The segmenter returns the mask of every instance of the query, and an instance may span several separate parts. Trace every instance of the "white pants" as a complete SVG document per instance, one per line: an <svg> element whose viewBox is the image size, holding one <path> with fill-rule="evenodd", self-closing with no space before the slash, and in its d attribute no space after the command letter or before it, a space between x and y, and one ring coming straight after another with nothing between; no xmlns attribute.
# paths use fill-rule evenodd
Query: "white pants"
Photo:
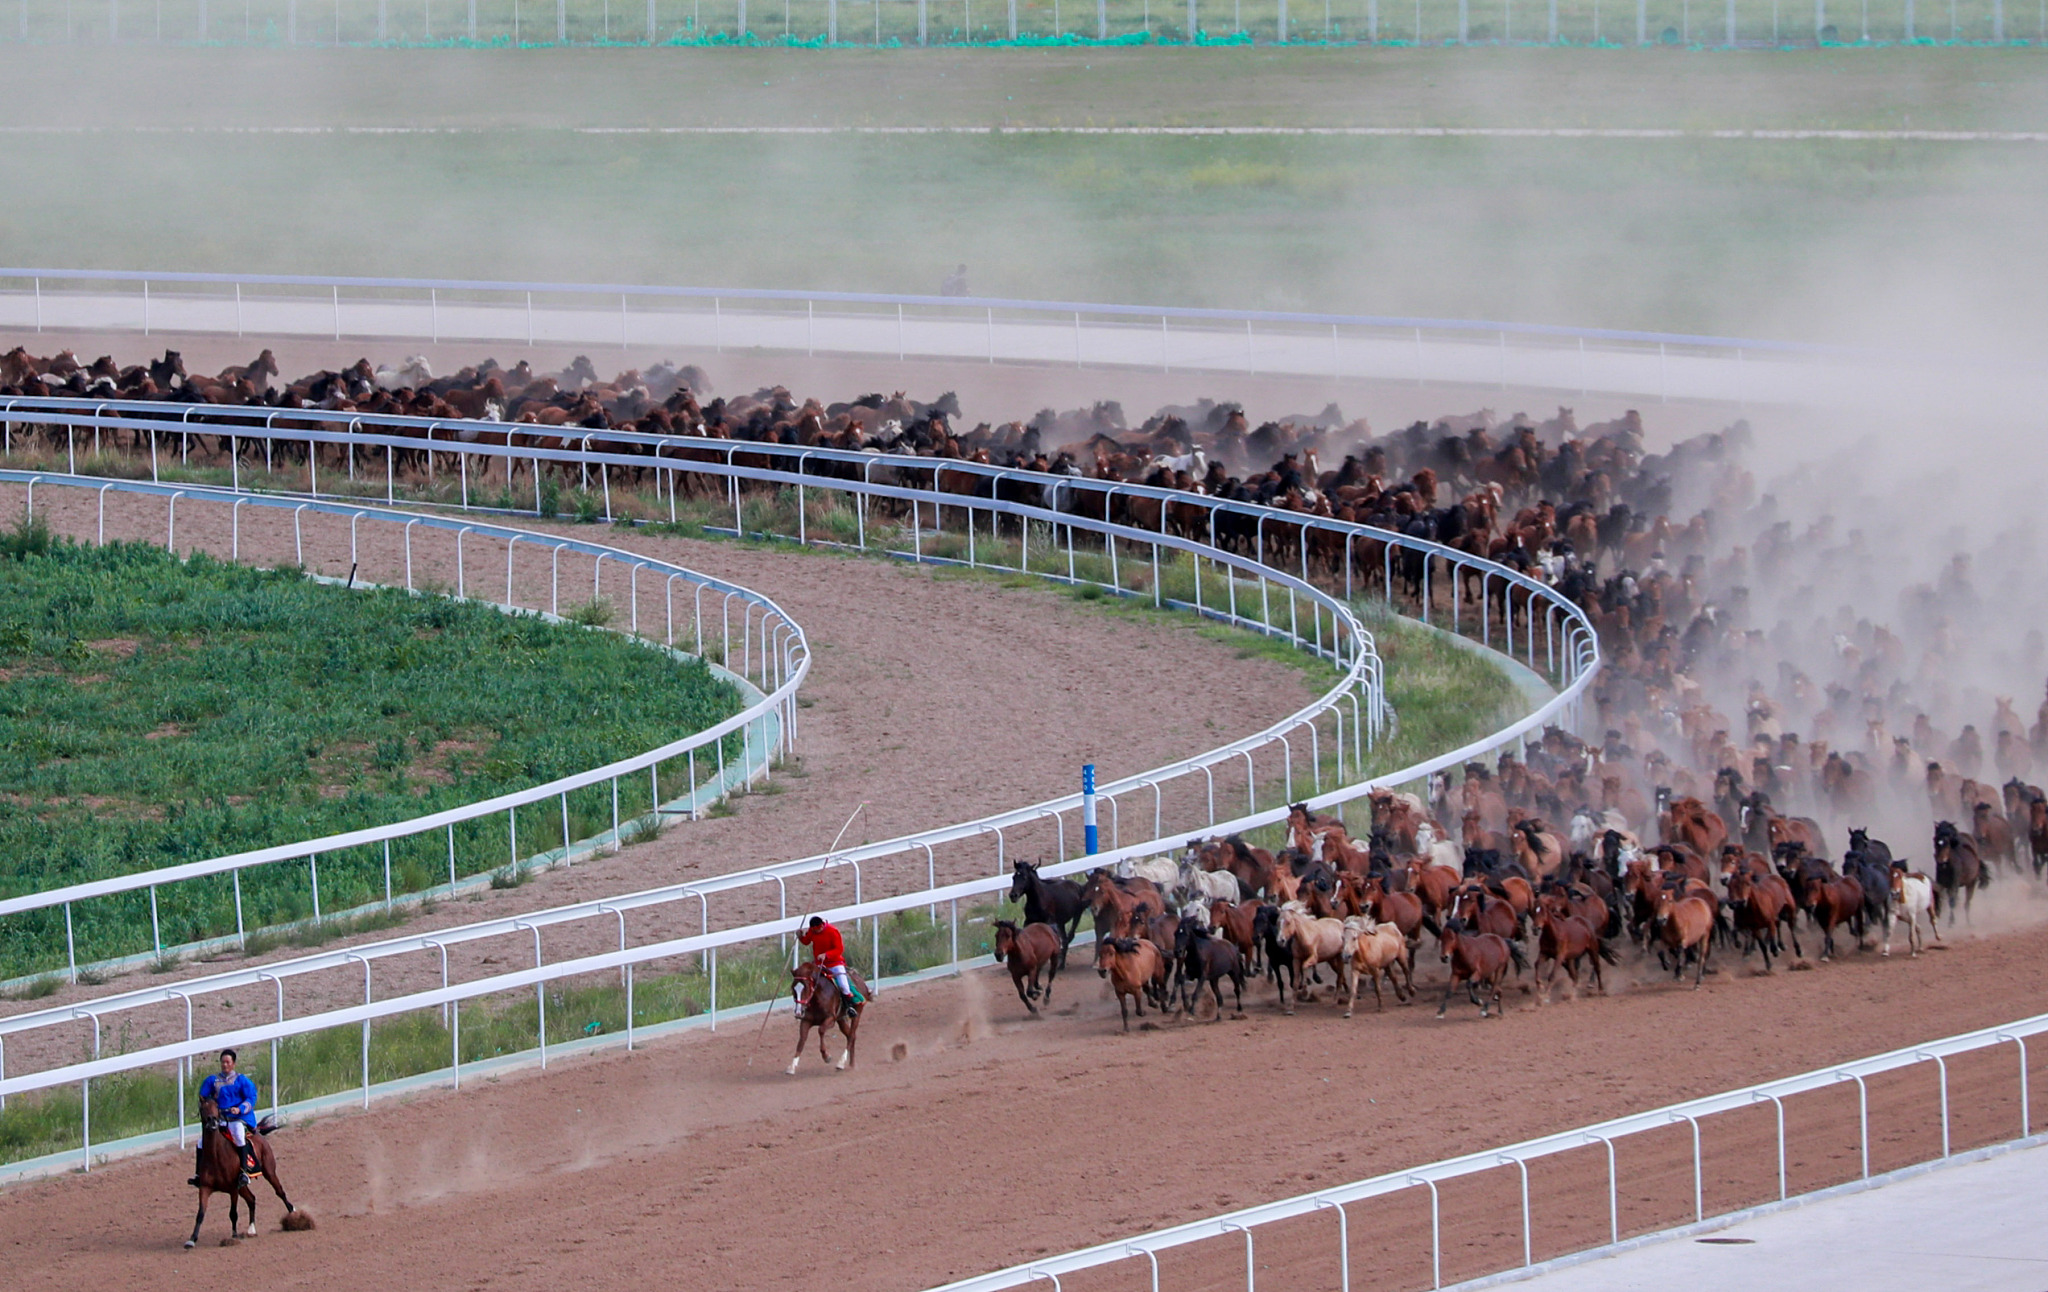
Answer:
<svg viewBox="0 0 2048 1292"><path fill-rule="evenodd" d="M850 1000L853 995L847 969L844 965L830 966L827 970L843 996Z"/></svg>
<svg viewBox="0 0 2048 1292"><path fill-rule="evenodd" d="M246 1146L247 1125L239 1119L231 1119L228 1123L227 1128L231 1138L238 1149Z"/></svg>

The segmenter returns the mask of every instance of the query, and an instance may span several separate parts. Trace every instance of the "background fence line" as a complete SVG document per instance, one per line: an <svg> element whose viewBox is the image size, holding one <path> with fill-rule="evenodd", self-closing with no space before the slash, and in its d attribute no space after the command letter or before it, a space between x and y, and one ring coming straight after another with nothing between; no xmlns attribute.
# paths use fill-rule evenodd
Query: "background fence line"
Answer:
<svg viewBox="0 0 2048 1292"><path fill-rule="evenodd" d="M0 328L348 339L671 348L683 355L737 348L820 355L1284 377L1455 384L1724 402L1744 406L1869 396L1937 363L2008 381L2032 382L2032 375L1960 358L1728 337L1478 320L1165 307L975 297L535 282L0 268Z"/></svg>
<svg viewBox="0 0 2048 1292"><path fill-rule="evenodd" d="M1603 6L1591 0L1430 0L1426 3L1371 0L1186 0L1020 0L790 0L751 8L744 0L396 0L151 0L16 0L13 23L0 18L0 40L22 43L240 45L249 47L644 45L895 46L1021 44L1213 44L1564 45L1759 48L1839 45L2038 44L2048 40L2048 13L2038 1L1976 0L1788 3L1784 0L1638 0Z"/></svg>

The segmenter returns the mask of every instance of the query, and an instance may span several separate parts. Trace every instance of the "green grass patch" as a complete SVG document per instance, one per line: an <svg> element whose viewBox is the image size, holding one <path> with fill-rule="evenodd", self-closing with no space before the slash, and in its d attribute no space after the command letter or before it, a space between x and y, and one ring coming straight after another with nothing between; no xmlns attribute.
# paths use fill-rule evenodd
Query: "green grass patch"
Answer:
<svg viewBox="0 0 2048 1292"><path fill-rule="evenodd" d="M704 668L622 638L441 597L320 585L293 570L263 571L132 543L93 548L56 539L37 524L0 535L0 894L15 895L406 819L598 766L713 724L739 709L739 694ZM610 789L600 786L520 811L516 850L503 817L392 844L391 890L416 891L449 879L451 841L458 873L476 873L611 827ZM82 902L72 913L80 962L148 951L154 945L147 892ZM163 888L155 914L165 947L236 931L234 882L223 876ZM308 866L253 869L240 880L243 926L253 930L314 915ZM318 857L321 910L343 911L386 896L384 854L368 847ZM0 977L31 973L62 963L66 936L61 910L0 921ZM645 776L622 781L620 812L629 817L649 809ZM328 921L278 936L324 940L345 931ZM596 601L576 612L584 624L608 621L610 604ZM683 769L662 768L664 784L681 785Z"/></svg>

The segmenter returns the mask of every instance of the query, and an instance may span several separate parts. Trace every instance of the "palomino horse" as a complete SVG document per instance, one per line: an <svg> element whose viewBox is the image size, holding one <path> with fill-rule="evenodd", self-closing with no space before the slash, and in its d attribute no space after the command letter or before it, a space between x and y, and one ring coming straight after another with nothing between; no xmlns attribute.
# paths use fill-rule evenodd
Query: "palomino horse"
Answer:
<svg viewBox="0 0 2048 1292"><path fill-rule="evenodd" d="M1293 959L1292 976L1296 985L1296 997L1302 1001L1314 1000L1313 993L1306 980L1310 970L1320 963L1331 963L1341 969L1344 935L1344 923L1335 917L1316 917L1303 903L1287 903L1280 908L1280 938L1291 946ZM1281 1002L1286 1012L1292 1014L1295 1010L1282 990Z"/></svg>
<svg viewBox="0 0 2048 1292"><path fill-rule="evenodd" d="M256 1238L256 1201L251 1185L242 1179L240 1154L227 1131L216 1102L208 1097L200 1102L201 1133L198 1176L198 1212L191 1235L183 1245L188 1249L196 1247L208 1199L216 1191L230 1196L230 1235L224 1244L242 1237ZM282 1227L295 1231L313 1229L312 1217L294 1207L278 1177L274 1154L264 1134L251 1130L247 1136L261 1173L286 1209ZM237 1208L242 1201L247 1203L249 1219L246 1231L240 1231Z"/></svg>
<svg viewBox="0 0 2048 1292"><path fill-rule="evenodd" d="M792 969L792 992L796 1001L799 1035L795 1052L786 1070L790 1076L797 1072L805 1042L813 1028L818 1030L821 1061L831 1062L824 1043L827 1031L835 1023L845 1038L847 1047L833 1068L843 1071L853 1066L861 1017L868 1002L869 993L865 983L854 980L864 1000L848 1009L842 1008L840 993L829 972L813 961ZM852 976L855 972L850 966L847 973Z"/></svg>
<svg viewBox="0 0 2048 1292"><path fill-rule="evenodd" d="M1033 1000L1043 999L1049 1006L1051 986L1063 958L1064 948L1057 930L1047 923L1030 923L1021 928L1011 920L997 920L994 924L994 958L1006 963L1020 999L1034 1016L1039 1012ZM1040 983L1041 972L1045 979L1042 989Z"/></svg>
<svg viewBox="0 0 2048 1292"><path fill-rule="evenodd" d="M1340 970L1347 997L1345 1018L1353 1017L1361 976L1370 977L1375 995L1376 1012L1383 1012L1383 998L1380 984L1383 974L1391 983L1399 1003L1407 1004L1413 994L1412 968L1407 942L1396 925L1378 923L1368 916L1354 916L1343 920Z"/></svg>

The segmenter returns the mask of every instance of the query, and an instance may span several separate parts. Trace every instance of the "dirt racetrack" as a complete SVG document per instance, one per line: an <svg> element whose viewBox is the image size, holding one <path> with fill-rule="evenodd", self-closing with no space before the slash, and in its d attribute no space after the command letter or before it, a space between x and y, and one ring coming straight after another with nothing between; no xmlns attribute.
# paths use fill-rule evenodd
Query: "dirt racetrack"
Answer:
<svg viewBox="0 0 2048 1292"><path fill-rule="evenodd" d="M177 1250L192 1217L186 1158L174 1150L9 1190L1 1203L10 1282L25 1287L179 1288L200 1280L238 1286L550 1289L581 1280L619 1288L915 1288L1082 1245L2038 1012L2048 998L2048 965L2035 930L2021 927L1911 960L1858 953L1811 971L1758 976L1732 963L1697 993L1650 978L1628 951L1615 995L1537 1007L1511 989L1508 1018L1481 1023L1467 1004L1434 1021L1442 968L1425 963L1421 1004L1345 1021L1325 1002L1283 1017L1258 987L1244 1017L1121 1033L1105 988L1079 961L1059 980L1051 1019L1026 1022L1005 978L990 970L886 994L870 1012L856 1071L781 1073L793 1036L785 1013L758 1040L753 1023L657 1043L632 1056L591 1057L296 1125L276 1141L288 1186L321 1224L314 1234L278 1234L276 1199L263 1194L263 1238L227 1252L211 1246L227 1226L216 1210L199 1252ZM1517 1183L1510 1169L1444 1188L1445 1281L1520 1260ZM1605 1237L1604 1160L1593 1150L1542 1161L1530 1172L1538 1259ZM1354 1286L1428 1286L1428 1199L1418 1192L1351 1210ZM1621 1145L1623 1232L1690 1219L1690 1142L1683 1126ZM1793 1190L1852 1179L1858 1167L1854 1084L1786 1102ZM1873 1171L1940 1152L1935 1073L1926 1065L1870 1083ZM1769 1112L1705 1123L1705 1198L1709 1211L1764 1199L1776 1188ZM2011 1135L2019 1123L2014 1053L2009 1047L1949 1064L1957 1148ZM1334 1220L1303 1220L1259 1232L1261 1286L1334 1287ZM1161 1264L1174 1287L1241 1287L1244 1248L1235 1242L1184 1249ZM1143 1261L1063 1280L1082 1289L1145 1287ZM2007 879L2000 904L2035 915L2048 903Z"/></svg>

